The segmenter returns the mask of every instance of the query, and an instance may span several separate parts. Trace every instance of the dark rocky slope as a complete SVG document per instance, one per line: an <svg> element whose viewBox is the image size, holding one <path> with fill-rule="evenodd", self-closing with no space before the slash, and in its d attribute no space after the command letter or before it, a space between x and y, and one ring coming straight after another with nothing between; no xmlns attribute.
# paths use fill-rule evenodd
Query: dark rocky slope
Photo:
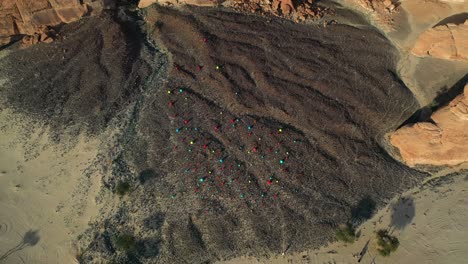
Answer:
<svg viewBox="0 0 468 264"><path fill-rule="evenodd" d="M132 190L111 215L104 215L82 238L86 247L80 257L81 263L98 263L103 260L121 263L200 263L247 254L260 255L320 246L331 238L337 225L348 221L359 223L367 212L358 205L380 205L402 190L415 185L424 175L409 169L391 158L382 147L384 134L400 125L418 106L410 93L394 75L396 51L379 33L343 25L323 27L299 25L276 19L271 20L214 9L187 9L183 11L154 7L145 11L147 37L153 40L158 49L151 49L139 36L131 36L122 21L108 17L92 18L67 28L71 33L50 46L39 45L29 50L13 52L10 56L17 69L5 71L11 78L10 88L5 91L8 106L49 120L59 135L72 122L79 127L114 129L109 122L126 124L112 149L113 164L103 179L105 188L115 190L119 182L129 182ZM116 239L122 234L130 234L129 247L126 251ZM165 50L167 57L161 56L158 50Z"/></svg>

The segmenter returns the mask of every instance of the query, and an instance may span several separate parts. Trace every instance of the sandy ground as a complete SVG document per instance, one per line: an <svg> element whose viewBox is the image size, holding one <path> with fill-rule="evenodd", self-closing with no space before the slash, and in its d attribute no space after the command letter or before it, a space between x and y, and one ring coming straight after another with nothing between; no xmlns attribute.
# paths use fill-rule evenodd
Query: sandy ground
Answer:
<svg viewBox="0 0 468 264"><path fill-rule="evenodd" d="M339 241L317 250L310 251L263 259L241 258L219 263L228 264L253 264L257 263L286 264L296 263L300 264L313 263L359 263L356 255L362 251L368 241L368 250L360 263L397 263L402 264L409 263L465 263L468 256L466 248L468 241L466 234L468 230L468 172L455 175L449 173L459 170L461 168L453 168L435 175L419 187L411 190L392 200L388 206L380 211L371 219L361 226L361 236L358 241L351 245L345 245ZM375 243L375 230L388 228L399 238L400 246L397 251L388 257L383 257L378 254ZM460 167L466 169L468 165L464 164Z"/></svg>
<svg viewBox="0 0 468 264"><path fill-rule="evenodd" d="M79 138L74 146L66 150L64 145L59 145L49 142L49 137L45 128L25 121L2 109L0 113L0 263L14 264L19 263L75 263L73 241L87 226L88 222L98 211L93 198L100 187L98 178L92 174L86 177L84 172L91 164L97 152L97 145L95 140L86 140Z"/></svg>
<svg viewBox="0 0 468 264"><path fill-rule="evenodd" d="M412 91L422 106L430 104L439 91L445 88L450 88L468 72L468 62L450 61L427 57L428 58L420 58L411 54L411 50L420 35L428 29L438 24L442 21L458 14L463 10L468 10L468 2L460 2L446 3L434 1L415 0L401 1L402 11L398 22L400 23L396 30L391 32L387 32L387 36L399 49L401 53L401 59L399 63L399 72L400 76L404 82Z"/></svg>
<svg viewBox="0 0 468 264"><path fill-rule="evenodd" d="M400 77L405 84L411 91L422 107L423 106L429 105L441 90L452 87L458 81L465 76L468 71L468 63L459 61L450 61L428 57L422 58L412 55L411 50L418 38L423 32L445 20L463 12L463 10L468 10L468 1L452 2L429 1L423 0L412 0L400 1L399 11L391 15L395 23L390 27L385 27L386 23L379 22L370 10L365 10L354 0L343 0L343 5L363 15L372 24L376 25L398 49L400 53L400 59L398 65L398 73Z"/></svg>

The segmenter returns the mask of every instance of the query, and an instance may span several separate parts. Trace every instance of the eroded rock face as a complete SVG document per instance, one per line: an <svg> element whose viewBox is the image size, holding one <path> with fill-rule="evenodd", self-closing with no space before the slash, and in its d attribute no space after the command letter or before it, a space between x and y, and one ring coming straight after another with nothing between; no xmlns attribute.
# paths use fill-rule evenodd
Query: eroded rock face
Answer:
<svg viewBox="0 0 468 264"><path fill-rule="evenodd" d="M468 19L465 23L460 25L452 24L443 25L431 28L422 34L417 41L412 51L416 56L431 56L437 58L449 60L468 60Z"/></svg>
<svg viewBox="0 0 468 264"><path fill-rule="evenodd" d="M49 27L58 25L62 23L68 23L76 21L86 15L98 14L104 9L113 6L114 0L87 0L83 1L75 0L37 0L33 1L19 0L4 0L0 2L0 45L7 44L13 39L27 36L23 41L27 43L48 42L52 41L52 37L53 33Z"/></svg>
<svg viewBox="0 0 468 264"><path fill-rule="evenodd" d="M447 106L435 112L432 116L433 123L427 122L423 122L403 127L395 132L391 137L391 143L398 148L403 159L408 165L413 166L420 164L439 165L456 165L468 161L468 84L464 89L464 93L456 98Z"/></svg>
<svg viewBox="0 0 468 264"><path fill-rule="evenodd" d="M296 11L294 5L291 0L274 0L272 4L273 9L275 10L279 10L279 9L285 14L289 14L293 11Z"/></svg>
<svg viewBox="0 0 468 264"><path fill-rule="evenodd" d="M398 5L397 1L387 0L361 0L358 2L365 7L374 11L384 13L392 12Z"/></svg>
<svg viewBox="0 0 468 264"><path fill-rule="evenodd" d="M393 0L354 0L349 1L356 4L361 7L362 7L363 11L368 12L375 24L376 24L382 29L386 31L392 31L394 28L394 22L395 14L399 13L400 8L399 7L401 2Z"/></svg>
<svg viewBox="0 0 468 264"><path fill-rule="evenodd" d="M175 6L183 5L202 6L211 6L213 7L221 4L224 6L233 8L238 11L252 13L265 16L278 16L290 19L296 22L301 22L307 19L318 19L324 16L329 10L326 8L314 5L314 0L301 1L301 3L295 3L295 1L289 0L251 0L247 1L243 0L140 0L138 6L140 8L146 8L155 3L162 5Z"/></svg>
<svg viewBox="0 0 468 264"><path fill-rule="evenodd" d="M164 5L174 5L185 4L199 6L214 6L219 2L216 0L180 0L182 1L174 0L140 0L138 6L140 8L145 8L155 3L161 4Z"/></svg>

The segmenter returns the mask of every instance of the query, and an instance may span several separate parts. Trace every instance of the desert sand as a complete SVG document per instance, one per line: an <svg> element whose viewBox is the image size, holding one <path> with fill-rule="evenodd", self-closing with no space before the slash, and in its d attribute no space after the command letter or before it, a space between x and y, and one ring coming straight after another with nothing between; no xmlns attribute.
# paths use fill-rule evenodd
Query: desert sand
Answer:
<svg viewBox="0 0 468 264"><path fill-rule="evenodd" d="M419 102L421 106L425 106L431 103L434 97L438 96L438 92L448 89L465 76L468 71L468 63L461 61L447 60L430 57L426 57L422 58L414 55L411 51L422 34L436 25L451 23L463 23L468 17L465 11L468 10L468 1L427 1L421 0L401 1L397 9L393 12L381 14L371 9L365 8L360 3L370 1L365 1L345 0L342 4L356 11L361 14L381 31L395 46L399 50L400 56L398 67L398 75Z"/></svg>
<svg viewBox="0 0 468 264"><path fill-rule="evenodd" d="M50 142L46 127L30 121L3 109L0 113L0 263L36 263L40 264L67 263L75 263L75 250L73 242L79 234L83 232L91 218L97 214L94 198L100 187L99 181L95 174L85 172L92 163L97 151L96 140L81 138L70 148Z"/></svg>

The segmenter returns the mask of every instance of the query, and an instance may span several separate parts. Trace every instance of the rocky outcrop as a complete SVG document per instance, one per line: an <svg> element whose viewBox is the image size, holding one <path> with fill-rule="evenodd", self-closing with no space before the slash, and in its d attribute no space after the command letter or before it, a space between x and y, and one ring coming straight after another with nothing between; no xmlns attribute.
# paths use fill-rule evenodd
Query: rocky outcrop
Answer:
<svg viewBox="0 0 468 264"><path fill-rule="evenodd" d="M296 10L292 1L293 0L274 0L272 4L273 9L276 10L281 10L281 12L285 14L289 14L294 11L296 11Z"/></svg>
<svg viewBox="0 0 468 264"><path fill-rule="evenodd" d="M217 0L140 0L138 6L140 8L145 8L155 3L163 5L176 5L185 4L199 6L214 6L218 4L220 2Z"/></svg>
<svg viewBox="0 0 468 264"><path fill-rule="evenodd" d="M233 8L240 12L257 13L255 14L266 16L271 16L271 15L284 17L294 21L299 22L309 19L315 19L323 17L329 11L327 8L314 5L314 0L301 1L301 3L295 4L296 1L288 0L251 0L247 1L243 0L140 0L138 6L140 8L145 8L153 4L168 5L176 6L181 5L208 6L214 6L222 4L224 6Z"/></svg>
<svg viewBox="0 0 468 264"><path fill-rule="evenodd" d="M412 51L413 54L417 56L429 56L442 59L451 60L468 60L468 19L465 23L457 25L455 24L450 24L437 26L426 31L419 37Z"/></svg>
<svg viewBox="0 0 468 264"><path fill-rule="evenodd" d="M434 113L431 118L433 122L423 122L412 125L405 126L396 131L391 137L391 143L399 149L402 158L408 165L413 166L420 164L439 165L456 165L468 161L468 84L464 89L464 93L453 100L449 105L442 108Z"/></svg>
<svg viewBox="0 0 468 264"><path fill-rule="evenodd" d="M398 1L386 0L359 0L360 4L364 7L373 11L375 11L381 13L388 13L393 11L398 5Z"/></svg>
<svg viewBox="0 0 468 264"><path fill-rule="evenodd" d="M52 41L54 33L50 28L63 23L68 23L79 20L82 16L98 14L104 9L113 6L114 0L38 0L33 1L21 0L2 0L0 3L0 45L6 44L15 39L23 38L23 41L27 43L48 42Z"/></svg>
<svg viewBox="0 0 468 264"><path fill-rule="evenodd" d="M397 14L400 9L400 2L395 0L353 0L350 2L354 2L362 8L365 13L368 13L374 23L380 28L386 31L392 31L394 28L394 22L395 14Z"/></svg>

